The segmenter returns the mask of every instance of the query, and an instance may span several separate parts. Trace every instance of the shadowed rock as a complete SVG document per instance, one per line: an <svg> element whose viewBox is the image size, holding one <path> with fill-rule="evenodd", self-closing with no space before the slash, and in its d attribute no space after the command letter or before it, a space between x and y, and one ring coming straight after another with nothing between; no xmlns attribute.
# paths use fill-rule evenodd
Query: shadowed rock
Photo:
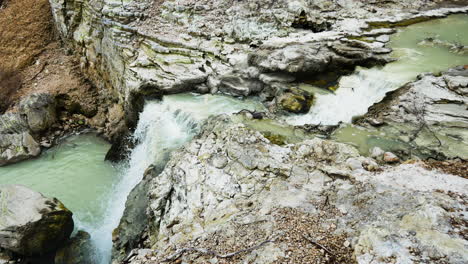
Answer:
<svg viewBox="0 0 468 264"><path fill-rule="evenodd" d="M0 187L0 247L24 256L40 256L54 251L68 239L73 229L74 225L72 214L60 201L55 198L47 198L39 193L20 185L6 185Z"/></svg>

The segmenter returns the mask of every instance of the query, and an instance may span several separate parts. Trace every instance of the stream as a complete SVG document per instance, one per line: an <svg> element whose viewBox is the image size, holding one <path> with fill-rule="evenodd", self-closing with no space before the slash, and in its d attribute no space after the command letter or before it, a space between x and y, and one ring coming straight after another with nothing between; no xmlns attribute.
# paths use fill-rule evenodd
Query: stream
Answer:
<svg viewBox="0 0 468 264"><path fill-rule="evenodd" d="M161 101L147 101L132 139L137 143L126 162L114 166L104 160L104 156L110 147L108 143L93 134L73 135L58 145L44 152L39 158L0 168L0 184L21 184L40 192L47 196L56 197L64 203L74 214L76 229L81 229L90 233L96 249L95 255L96 263L106 264L110 263L112 244L111 233L118 224L125 208L125 202L130 191L141 181L144 172L151 164L164 165L172 151L182 146L197 134L203 121L212 115L235 113L243 109L265 111L263 105L255 98L241 100L223 95L208 95L181 94L167 96ZM399 60L382 67L367 69L358 67L352 75L342 77L339 82L339 87L334 93L318 92L316 101L308 114L287 116L283 120L292 125L349 123L354 116L365 114L369 106L383 98L387 92L393 90L414 79L420 73L442 71L457 65L468 64L468 54L462 55L439 43L423 42L427 37L445 41L442 43L461 43L468 44L468 15L454 15L447 18L416 24L400 30L391 37L390 47L394 49L393 56ZM365 149L369 148L359 135L355 137L357 131L351 129L342 131L342 141L351 141ZM303 83L302 88L318 91L317 88ZM378 134L384 142L385 134ZM363 132L362 138L369 136Z"/></svg>
<svg viewBox="0 0 468 264"><path fill-rule="evenodd" d="M468 15L462 14L449 16L448 18L419 23L400 30L392 36L388 46L393 49L392 56L397 60L382 67L376 67L368 69L360 67L351 75L342 77L339 82L339 87L334 93L326 92L319 92L323 89L304 84L301 88L317 91L315 104L307 114L290 116L286 118L286 122L293 125L315 124L334 125L340 122L350 123L353 117L365 114L371 105L383 99L386 93L400 87L406 83L415 79L418 74L429 72L435 73L446 70L454 66L468 64L468 53L461 55L442 44L433 44L424 40L428 38L433 38L448 44L462 43L468 46Z"/></svg>

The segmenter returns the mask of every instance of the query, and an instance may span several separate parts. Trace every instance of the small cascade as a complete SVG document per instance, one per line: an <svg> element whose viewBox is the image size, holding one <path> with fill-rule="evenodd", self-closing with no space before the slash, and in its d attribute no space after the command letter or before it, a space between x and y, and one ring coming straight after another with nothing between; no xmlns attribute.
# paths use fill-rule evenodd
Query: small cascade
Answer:
<svg viewBox="0 0 468 264"><path fill-rule="evenodd" d="M131 153L128 161L121 170L121 178L109 198L108 209L102 223L98 224L96 228L89 230L93 238L97 251L96 255L97 263L106 264L110 263L112 245L111 236L113 229L117 227L125 209L125 203L128 195L131 191L141 180L146 169L153 164L163 164L170 152L180 147L187 142L199 131L201 123L210 116L237 112L243 109L256 110L262 110L263 106L253 100L239 100L225 96L213 95L198 96L187 94L166 96L162 101L150 101L146 103L133 137L138 144Z"/></svg>
<svg viewBox="0 0 468 264"><path fill-rule="evenodd" d="M293 125L315 124L334 125L340 122L350 123L353 117L365 114L370 106L384 98L387 92L394 90L415 79L419 74L428 72L437 73L458 65L468 65L468 55L454 52L444 46L436 45L422 45L426 39L432 38L459 46L468 46L468 34L459 34L465 31L468 26L468 15L455 15L444 19L430 21L413 25L399 30L399 32L392 36L389 46L394 49L393 56L397 60L382 67L377 67L369 69L358 67L352 75L342 77L339 82L339 87L334 93L322 94L316 94L316 100L309 113L302 115L289 116L285 118L286 122Z"/></svg>
<svg viewBox="0 0 468 264"><path fill-rule="evenodd" d="M291 116L287 118L287 122L293 125L315 124L330 125L334 125L340 122L350 123L353 116L365 114L369 106L378 101L384 98L386 93L397 88L406 81L400 75L386 72L376 68L368 69L359 68L353 75L343 77L340 81L340 88L334 93L320 94L316 95L316 102L308 114L304 115Z"/></svg>

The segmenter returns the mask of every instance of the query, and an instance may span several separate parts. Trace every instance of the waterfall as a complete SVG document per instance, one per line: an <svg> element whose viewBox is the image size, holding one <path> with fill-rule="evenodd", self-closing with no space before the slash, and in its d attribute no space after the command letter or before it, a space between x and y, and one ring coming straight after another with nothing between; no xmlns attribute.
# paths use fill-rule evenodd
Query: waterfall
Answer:
<svg viewBox="0 0 468 264"><path fill-rule="evenodd" d="M383 99L386 93L398 88L407 81L411 79L409 77L400 73L396 73L377 68L366 69L362 68L358 68L352 75L342 77L339 84L340 88L333 93L323 94L316 94L315 103L307 114L303 115L287 116L286 122L293 125L315 124L334 125L340 122L350 123L353 117L365 114L370 106Z"/></svg>
<svg viewBox="0 0 468 264"><path fill-rule="evenodd" d="M112 230L117 227L125 209L125 203L128 195L131 191L142 179L145 170L152 164L160 164L171 151L180 147L187 142L199 131L201 122L212 115L225 114L237 112L243 109L256 110L262 110L263 106L253 100L239 100L225 96L217 95L207 95L199 96L188 94L166 96L162 101L150 101L146 103L133 137L138 144L131 153L128 160L121 167L120 179L109 196L107 211L102 222L94 228L86 228L91 234L96 250L96 263L106 264L110 263L112 246Z"/></svg>

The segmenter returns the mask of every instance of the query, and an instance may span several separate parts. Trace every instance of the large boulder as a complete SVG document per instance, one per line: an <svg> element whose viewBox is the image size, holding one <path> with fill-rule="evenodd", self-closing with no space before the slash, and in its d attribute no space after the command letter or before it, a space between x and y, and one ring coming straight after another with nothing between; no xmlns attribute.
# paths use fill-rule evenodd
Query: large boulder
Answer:
<svg viewBox="0 0 468 264"><path fill-rule="evenodd" d="M20 102L18 111L0 115L0 166L2 166L18 162L29 158L38 156L41 151L40 146L34 137L47 130L57 121L56 108L56 100L52 95L44 93L37 93L26 97Z"/></svg>
<svg viewBox="0 0 468 264"><path fill-rule="evenodd" d="M37 93L29 96L23 99L20 103L19 107L20 111L25 117L27 121L29 127L32 132L37 133L42 132L46 130L55 123L57 119L56 114L56 100L52 95L44 93Z"/></svg>
<svg viewBox="0 0 468 264"><path fill-rule="evenodd" d="M60 201L55 198L48 198L39 193L20 185L4 185L0 187L0 247L24 256L35 256L44 255L54 251L67 240L73 230L74 224L72 217L72 212L67 209Z"/></svg>

